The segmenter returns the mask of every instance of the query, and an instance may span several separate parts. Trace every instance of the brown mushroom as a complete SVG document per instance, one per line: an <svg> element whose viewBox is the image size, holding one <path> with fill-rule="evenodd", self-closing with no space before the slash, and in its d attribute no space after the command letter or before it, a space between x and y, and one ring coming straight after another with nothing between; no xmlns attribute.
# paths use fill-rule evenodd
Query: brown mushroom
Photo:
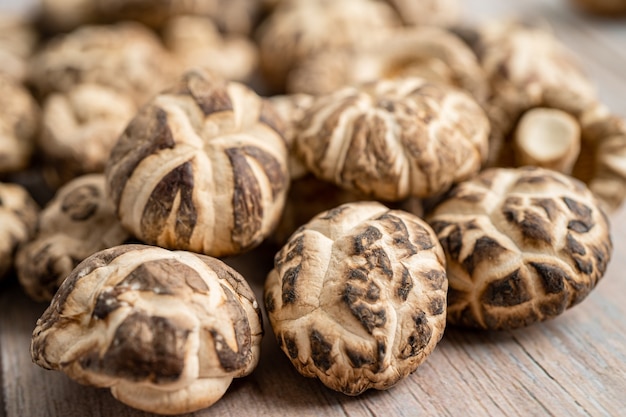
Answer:
<svg viewBox="0 0 626 417"><path fill-rule="evenodd" d="M585 12L611 17L626 16L626 0L571 0L575 5Z"/></svg>
<svg viewBox="0 0 626 417"><path fill-rule="evenodd" d="M382 2L369 0L307 0L281 3L273 13L262 23L257 32L257 36L260 50L260 65L265 81L274 92L283 92L289 72L299 62L321 51L352 44L356 41L369 38L378 32L398 25L397 17L391 7Z"/></svg>
<svg viewBox="0 0 626 417"><path fill-rule="evenodd" d="M514 329L555 317L585 298L603 276L611 255L612 245L608 220L594 196L582 182L554 171L535 167L515 169L495 168L484 171L476 177L455 187L447 198L437 206L428 221L435 231L445 251L449 283L448 302L448 324L487 329Z"/></svg>
<svg viewBox="0 0 626 417"><path fill-rule="evenodd" d="M137 23L126 22L113 25L85 26L67 34L59 35L48 42L32 59L30 80L43 96L56 92L67 93L80 84L96 84L108 87L122 94L127 94L135 100L136 105L142 105L150 98L171 83L175 73L172 58L167 52L158 37L147 28Z"/></svg>
<svg viewBox="0 0 626 417"><path fill-rule="evenodd" d="M16 81L0 73L0 122L0 174L5 174L23 170L29 166L31 157L35 146L35 138L38 131L40 111L38 105L27 89Z"/></svg>
<svg viewBox="0 0 626 417"><path fill-rule="evenodd" d="M113 148L106 170L108 186L122 224L142 241L171 249L182 249L217 256L240 253L259 245L276 226L284 204L289 182L286 145L283 135L283 123L270 103L242 84L225 81L205 71L194 70L185 74L177 85L156 97L139 111Z"/></svg>
<svg viewBox="0 0 626 417"><path fill-rule="evenodd" d="M489 124L480 106L466 93L451 87L430 83L418 77L375 82L358 87L347 87L329 95L318 97L302 121L296 143L296 151L309 170L321 179L380 200L397 201L411 197L427 197L443 193L454 184L478 172L487 155Z"/></svg>
<svg viewBox="0 0 626 417"><path fill-rule="evenodd" d="M43 368L61 371L79 383L109 388L116 399L132 407L160 414L179 414L191 412L210 406L222 397L234 378L250 374L258 362L263 332L260 309L253 293L243 277L220 260L187 252L172 252L162 248L139 245L124 245L111 248L92 255L76 267L62 285L49 306L38 321L32 337L31 352L33 361Z"/></svg>
<svg viewBox="0 0 626 417"><path fill-rule="evenodd" d="M295 141L298 131L298 126L303 117L314 101L314 97L307 94L291 94L289 95L278 95L269 97L269 100L285 123L285 132L284 136L286 141L289 153L289 160L288 158L290 177L292 181L303 177L309 172L295 152Z"/></svg>
<svg viewBox="0 0 626 417"><path fill-rule="evenodd" d="M25 291L34 301L50 301L63 281L80 262L95 252L124 243L130 236L118 221L114 208L105 191L105 179L103 174L93 174L79 177L63 186L41 212L39 216L37 232L33 239L19 249L16 256L16 269L19 281Z"/></svg>
<svg viewBox="0 0 626 417"><path fill-rule="evenodd" d="M0 183L0 281L4 278L13 265L14 255L18 247L31 239L35 233L37 224L37 217L39 208L26 189L18 184L6 183Z"/></svg>
<svg viewBox="0 0 626 417"><path fill-rule="evenodd" d="M435 234L427 224L417 217L402 211L391 210L374 201L346 204L320 214L296 232L275 257L275 266L265 282L265 305L275 335L281 348L302 375L319 378L326 386L349 395L357 395L370 388L382 390L390 388L415 370L431 353L442 336L445 326L447 285L444 254Z"/></svg>
<svg viewBox="0 0 626 417"><path fill-rule="evenodd" d="M53 93L46 100L43 106L42 127L39 139L39 147L47 164L46 176L48 184L55 188L82 174L103 172L111 150L120 135L137 110L137 106L130 96L105 86L94 84L80 84L65 93Z"/></svg>
<svg viewBox="0 0 626 417"><path fill-rule="evenodd" d="M217 27L211 19L199 16L180 16L171 19L164 28L164 41L166 46L173 54L177 64L181 69L181 73L193 67L202 67L212 71L224 78L236 81L244 81L249 80L258 65L258 52L256 46L248 39L240 35L223 35L219 33Z"/></svg>
<svg viewBox="0 0 626 417"><path fill-rule="evenodd" d="M368 39L343 47L319 53L305 60L293 69L289 75L287 89L291 93L327 94L347 85L352 85L384 79L413 76L418 76L427 80L454 86L467 90L481 103L486 100L488 91L487 80L475 54L463 41L450 32L435 27L396 28L377 36L374 40Z"/></svg>

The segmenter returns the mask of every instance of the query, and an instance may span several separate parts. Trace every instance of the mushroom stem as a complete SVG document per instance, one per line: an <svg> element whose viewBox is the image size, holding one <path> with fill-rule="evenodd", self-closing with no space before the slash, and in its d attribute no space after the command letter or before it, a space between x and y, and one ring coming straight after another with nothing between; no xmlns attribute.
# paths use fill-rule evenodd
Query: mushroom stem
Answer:
<svg viewBox="0 0 626 417"><path fill-rule="evenodd" d="M570 174L579 155L581 143L581 129L577 120L568 113L561 110L548 108L537 108L529 111L524 115L518 124L514 136L517 164L522 165L533 165L558 171L566 174Z"/></svg>

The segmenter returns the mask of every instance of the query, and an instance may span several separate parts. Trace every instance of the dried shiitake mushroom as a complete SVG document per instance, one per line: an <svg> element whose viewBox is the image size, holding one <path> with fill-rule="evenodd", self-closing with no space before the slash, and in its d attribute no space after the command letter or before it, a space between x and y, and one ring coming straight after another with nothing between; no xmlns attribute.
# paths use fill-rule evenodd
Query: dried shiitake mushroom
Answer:
<svg viewBox="0 0 626 417"><path fill-rule="evenodd" d="M326 94L334 91L343 86L399 77L416 76L435 82L456 86L468 91L481 103L486 100L488 91L487 80L475 54L463 41L450 32L435 27L421 27L417 28L399 28L383 33L374 39L319 53L305 60L292 70L288 79L287 90L293 93Z"/></svg>
<svg viewBox="0 0 626 417"><path fill-rule="evenodd" d="M478 172L487 156L489 125L482 109L467 93L452 87L431 83L419 78L405 78L375 82L358 87L346 87L334 93L318 97L301 122L296 142L296 151L308 169L318 177L346 189L356 191L380 200L397 201L411 197L427 197L443 193L455 183L461 181Z"/></svg>
<svg viewBox="0 0 626 417"><path fill-rule="evenodd" d="M386 390L414 371L431 353L442 336L445 326L447 281L445 271L445 257L436 236L429 226L419 218L406 212L391 210L381 204L373 202L348 203L320 214L296 232L275 257L275 266L265 282L265 304L273 330L280 346L299 372L306 376L319 378L326 386L349 395L357 395L370 388Z"/></svg>
<svg viewBox="0 0 626 417"><path fill-rule="evenodd" d="M250 374L258 362L263 332L260 309L253 293L243 277L220 260L187 252L172 252L162 248L139 245L122 245L96 253L78 265L64 282L47 309L38 321L32 337L31 352L33 361L43 368L61 371L79 383L109 388L116 399L132 407L161 414L183 414L210 406L222 397L234 378Z"/></svg>
<svg viewBox="0 0 626 417"><path fill-rule="evenodd" d="M166 47L173 53L177 65L181 67L181 73L193 67L202 67L212 71L229 80L240 81L248 80L256 69L258 62L258 52L256 46L248 39L240 35L221 35L211 19L199 16L180 16L170 20L165 27L163 36Z"/></svg>
<svg viewBox="0 0 626 417"><path fill-rule="evenodd" d="M16 81L0 73L0 121L0 175L19 171L28 167L34 149L36 135L38 131L40 112L38 105L27 89Z"/></svg>
<svg viewBox="0 0 626 417"><path fill-rule="evenodd" d="M0 61L2 64L0 67L0 73L20 82L26 78L27 72L27 61L33 52L37 44L38 36L35 29L26 19L21 17L4 14L0 16Z"/></svg>
<svg viewBox="0 0 626 417"><path fill-rule="evenodd" d="M590 13L614 17L626 15L626 0L570 0L583 10Z"/></svg>
<svg viewBox="0 0 626 417"><path fill-rule="evenodd" d="M285 132L284 136L286 141L289 153L289 160L288 158L290 178L294 180L301 178L307 174L307 169L297 156L294 149L294 145L298 130L298 125L314 101L314 97L307 94L292 94L288 95L278 95L269 97L269 100L285 123Z"/></svg>
<svg viewBox="0 0 626 417"><path fill-rule="evenodd" d="M584 299L596 285L603 275L611 256L612 245L608 220L594 196L581 181L554 171L535 167L515 169L495 168L484 171L476 177L455 187L446 199L438 205L428 221L436 232L446 254L449 284L448 301L448 324L487 329L513 329L555 317Z"/></svg>
<svg viewBox="0 0 626 417"><path fill-rule="evenodd" d="M226 81L202 70L192 70L184 75L177 85L157 96L139 111L113 148L106 170L108 186L123 225L142 241L171 249L181 249L218 256L240 253L261 243L271 232L279 220L287 192L289 181L283 123L270 103L242 84Z"/></svg>
<svg viewBox="0 0 626 417"><path fill-rule="evenodd" d="M128 94L121 93L105 86L94 84L80 84L65 93L52 93L46 100L43 106L42 126L38 144L49 169L46 170L49 185L55 187L83 174L103 172L111 150L120 135L137 110L137 106Z"/></svg>
<svg viewBox="0 0 626 417"><path fill-rule="evenodd" d="M370 0L309 0L282 3L261 25L256 33L260 49L260 66L266 82L271 89L279 92L283 90L290 70L299 62L321 51L344 46L370 37L378 32L398 25L397 17L391 7L384 3Z"/></svg>
<svg viewBox="0 0 626 417"><path fill-rule="evenodd" d="M39 208L26 189L18 184L6 183L0 183L0 281L4 278L13 265L14 255L18 247L31 239L35 233Z"/></svg>
<svg viewBox="0 0 626 417"><path fill-rule="evenodd" d="M492 126L490 145L490 165L495 165L503 152L502 147L504 142L511 133L514 126L525 111L535 107L545 107L545 101L556 101L570 108L584 109L596 102L595 88L571 53L549 30L539 27L531 27L516 21L500 20L488 23L478 28L472 43L487 77L492 95L485 107Z"/></svg>
<svg viewBox="0 0 626 417"><path fill-rule="evenodd" d="M25 291L34 301L50 301L64 280L81 261L98 251L122 244L130 237L118 221L114 208L105 191L105 179L103 174L92 174L77 178L59 189L53 198L39 214L37 232L33 239L19 249L16 256L16 269L19 281Z"/></svg>
<svg viewBox="0 0 626 417"><path fill-rule="evenodd" d="M387 0L395 9L405 24L412 25L447 26L454 24L459 20L461 11L460 2L456 0Z"/></svg>
<svg viewBox="0 0 626 417"><path fill-rule="evenodd" d="M172 59L156 35L145 27L137 23L124 22L113 25L83 26L67 34L59 35L48 42L32 59L30 79L42 96L55 92L67 93L78 85L87 83L103 85L123 94L129 94L137 105L141 105L154 95L170 84L175 70Z"/></svg>

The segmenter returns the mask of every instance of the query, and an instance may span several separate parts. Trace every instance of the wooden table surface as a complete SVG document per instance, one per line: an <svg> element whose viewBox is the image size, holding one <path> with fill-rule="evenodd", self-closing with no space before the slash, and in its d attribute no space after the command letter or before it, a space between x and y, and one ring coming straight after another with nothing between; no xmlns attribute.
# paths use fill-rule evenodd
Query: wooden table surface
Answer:
<svg viewBox="0 0 626 417"><path fill-rule="evenodd" d="M277 346L267 322L261 360L257 369L249 376L235 381L223 398L211 408L198 412L194 416L420 416L450 415L591 416L626 416L626 276L626 207L611 216L614 247L613 259L604 278L586 300L556 319L524 329L510 332L476 332L449 328L433 354L413 374L387 392L370 391L358 397L349 397L327 389L319 381L300 377ZM44 370L31 363L29 352L30 337L35 321L47 306L28 301L13 279L0 286L0 400L0 417L147 416L114 400L108 390L81 386L60 373ZM462 0L467 19L474 21L492 17L515 16L546 20L553 26L558 37L573 49L597 84L601 98L616 113L626 117L626 21L593 19L571 10L565 0L508 1L496 0ZM258 295L273 255L268 247L228 262L248 278ZM3 0L0 6L11 3Z"/></svg>

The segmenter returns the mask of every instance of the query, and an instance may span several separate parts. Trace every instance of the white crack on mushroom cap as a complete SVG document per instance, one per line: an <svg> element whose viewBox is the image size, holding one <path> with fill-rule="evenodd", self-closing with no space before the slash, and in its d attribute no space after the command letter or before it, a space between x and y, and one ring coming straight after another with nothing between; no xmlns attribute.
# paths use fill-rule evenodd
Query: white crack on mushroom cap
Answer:
<svg viewBox="0 0 626 417"><path fill-rule="evenodd" d="M334 93L318 97L301 122L296 144L296 151L309 170L320 178L344 188L387 201L400 201L410 196L426 197L443 193L453 184L476 174L487 157L489 125L482 108L467 94L456 88L430 83L418 77L375 82L358 87L346 87Z"/></svg>
<svg viewBox="0 0 626 417"><path fill-rule="evenodd" d="M432 229L419 218L403 211L395 211L375 202L348 203L320 214L298 230L275 257L275 266L266 279L264 300L271 324L281 348L302 375L319 378L326 386L349 395L357 395L370 388L382 390L390 388L415 370L431 353L441 338L445 327L447 283L443 251Z"/></svg>
<svg viewBox="0 0 626 417"><path fill-rule="evenodd" d="M14 255L19 246L29 241L35 233L37 224L37 217L39 210L38 206L25 188L17 184L5 183L0 183L0 281L4 278L13 265Z"/></svg>
<svg viewBox="0 0 626 417"><path fill-rule="evenodd" d="M428 221L436 232L446 254L449 285L448 300L448 324L487 329L514 329L555 317L583 300L602 278L611 256L612 244L608 220L594 196L582 182L554 171L535 167L515 169L493 168L454 188L446 199L437 206Z"/></svg>
<svg viewBox="0 0 626 417"><path fill-rule="evenodd" d="M19 171L28 167L35 146L36 136L39 126L40 109L34 99L25 87L7 76L0 74L0 118L0 174L4 174Z"/></svg>
<svg viewBox="0 0 626 417"><path fill-rule="evenodd" d="M278 222L285 200L289 183L286 143L283 136L284 124L270 103L242 84L225 81L199 69L185 74L175 87L159 95L141 110L128 126L113 149L106 170L108 186L122 224L143 242L174 249L182 249L217 256L240 253L258 245L270 234Z"/></svg>
<svg viewBox="0 0 626 417"><path fill-rule="evenodd" d="M37 232L33 239L19 249L16 256L16 269L19 281L28 296L37 301L50 301L64 280L81 261L96 252L121 244L131 236L119 223L112 203L105 192L105 179L103 174L91 174L74 179L58 190L54 197L39 214Z"/></svg>
<svg viewBox="0 0 626 417"><path fill-rule="evenodd" d="M327 94L347 85L354 85L384 79L413 76L417 76L435 82L455 86L466 90L482 103L487 99L488 90L487 79L473 51L460 39L450 32L434 27L394 28L371 39L359 39L351 45L322 52L302 61L289 75L287 89L291 93Z"/></svg>
<svg viewBox="0 0 626 417"><path fill-rule="evenodd" d="M400 25L393 9L383 2L367 0L308 0L281 3L273 13L262 23L257 31L257 37L260 50L260 66L266 82L271 89L280 92L284 90L289 72L301 61L322 51L352 44L358 40L371 38L375 33Z"/></svg>
<svg viewBox="0 0 626 417"><path fill-rule="evenodd" d="M242 276L219 260L202 255L141 245L122 245L96 253L78 265L64 282L47 309L38 321L32 337L31 350L33 362L47 369L60 370L79 383L109 388L114 397L127 405L146 411L164 414L179 414L191 412L210 406L221 398L234 378L250 374L258 362L263 332L260 309L250 288Z"/></svg>
<svg viewBox="0 0 626 417"><path fill-rule="evenodd" d="M137 110L137 106L128 94L121 93L105 86L94 84L80 84L65 93L52 93L43 104L42 128L38 144L51 171L48 182L53 185L62 184L83 174L103 172L111 150L122 132Z"/></svg>
<svg viewBox="0 0 626 417"><path fill-rule="evenodd" d="M132 21L108 25L97 25L83 26L71 32L52 38L32 59L29 79L43 96L56 92L67 93L80 84L90 83L108 87L122 94L129 94L138 106L142 105L153 96L171 83L176 70L171 57L155 34L143 25Z"/></svg>
<svg viewBox="0 0 626 417"><path fill-rule="evenodd" d="M165 26L163 36L166 47L172 52L176 60L176 64L181 68L181 73L191 68L200 67L210 70L227 79L235 81L245 81L250 79L258 64L258 51L253 42L240 35L224 35L220 34L217 27L210 18L199 16L180 16L171 19Z"/></svg>

